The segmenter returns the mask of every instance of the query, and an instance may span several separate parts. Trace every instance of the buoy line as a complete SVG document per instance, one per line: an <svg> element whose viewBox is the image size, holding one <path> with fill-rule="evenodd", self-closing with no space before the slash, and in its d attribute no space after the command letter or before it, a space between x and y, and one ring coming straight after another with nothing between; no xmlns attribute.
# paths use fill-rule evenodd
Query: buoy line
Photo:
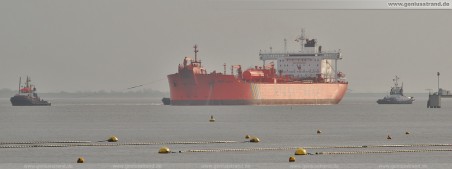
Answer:
<svg viewBox="0 0 452 169"><path fill-rule="evenodd" d="M182 144L204 144L227 143L243 143L236 141L231 141L225 140L227 141L185 141L163 142L103 142L81 141L42 141L20 142L0 142L0 148L25 148L48 147L65 147L88 146L110 146L145 145L159 145ZM378 148L384 147L388 148L405 147L431 147L448 146L452 146L452 144L396 144L392 145L388 144L389 145L371 145L349 146L299 146L305 149L323 149L346 148ZM194 150L178 151L181 152L211 152L234 151L247 151L270 150L294 150L300 147L270 147L264 148L254 147L252 148L239 148L217 149L206 149Z"/></svg>
<svg viewBox="0 0 452 169"><path fill-rule="evenodd" d="M179 151L182 152L217 152L236 151L249 151L268 150L294 150L299 148L301 147L268 147L264 148L237 148L219 149L203 149L193 150ZM323 146L321 147L302 147L305 149L320 149L339 148L366 148L362 146Z"/></svg>
<svg viewBox="0 0 452 169"><path fill-rule="evenodd" d="M274 148L239 148L221 149L207 149L193 150L179 151L182 152L218 152L235 151L249 151L266 150L289 150L296 149L299 147L278 147Z"/></svg>
<svg viewBox="0 0 452 169"><path fill-rule="evenodd" d="M91 141L31 141L29 142L0 142L0 145L9 144L40 144L55 143L59 143L63 144L68 143L91 143Z"/></svg>
<svg viewBox="0 0 452 169"><path fill-rule="evenodd" d="M302 148L309 149L322 149L339 148L368 148L385 147L433 147L438 146L436 147L443 146L452 146L452 144L396 144L392 145L388 144L389 145L371 145L353 146L310 146L312 147L307 146Z"/></svg>
<svg viewBox="0 0 452 169"><path fill-rule="evenodd" d="M452 146L452 144L404 144L400 145L370 145L366 147L422 147L437 146Z"/></svg>
<svg viewBox="0 0 452 169"><path fill-rule="evenodd" d="M36 145L14 145L0 146L0 148L29 148L46 147L66 147L77 146L74 144L63 144L57 145L43 144L40 144Z"/></svg>
<svg viewBox="0 0 452 169"><path fill-rule="evenodd" d="M24 148L45 147L66 147L87 146L115 146L136 145L151 145L182 144L205 144L226 143L237 143L237 141L191 141L183 142L185 141L175 142L146 142L130 143L124 142L126 143L121 143L117 142L113 143L91 143L90 141L86 142L76 141L71 141L69 142L11 142L12 145L4 145L0 145L0 148ZM62 144L45 144L47 143L64 143ZM14 144L23 144L21 145L13 145ZM73 144L67 144L69 143L75 143Z"/></svg>
<svg viewBox="0 0 452 169"><path fill-rule="evenodd" d="M452 144L407 144L405 145L374 145L352 146L310 146L312 147L306 146L301 146L302 148L307 149L325 149L344 148L372 148L385 147L389 148L402 147L426 147L433 146L431 147L438 146L452 146ZM178 151L181 152L218 152L237 151L248 151L269 150L294 150L301 147L276 147L270 148L266 147L268 148L238 148L216 149L200 149L194 150ZM385 150L383 151L354 151L352 154L354 153L357 154L361 152L373 152L377 153L379 152L383 153L388 151ZM421 151L419 150L408 150L409 152L414 151ZM403 151L401 150L387 150L390 151ZM424 149L423 151L428 151L428 149L426 150ZM441 149L444 150L449 150L447 149Z"/></svg>
<svg viewBox="0 0 452 169"><path fill-rule="evenodd" d="M325 149L340 148L368 148L365 146L307 146L302 148L309 149Z"/></svg>
<svg viewBox="0 0 452 169"><path fill-rule="evenodd" d="M223 143L237 143L237 141L178 141L176 142L150 142L132 143L116 143L119 145L155 145L172 144L206 144Z"/></svg>
<svg viewBox="0 0 452 169"><path fill-rule="evenodd" d="M413 152L441 152L452 151L452 149L420 149L416 150L389 150L371 151L358 151L340 152L316 152L315 155L330 155L347 154L369 154L386 153L396 153Z"/></svg>

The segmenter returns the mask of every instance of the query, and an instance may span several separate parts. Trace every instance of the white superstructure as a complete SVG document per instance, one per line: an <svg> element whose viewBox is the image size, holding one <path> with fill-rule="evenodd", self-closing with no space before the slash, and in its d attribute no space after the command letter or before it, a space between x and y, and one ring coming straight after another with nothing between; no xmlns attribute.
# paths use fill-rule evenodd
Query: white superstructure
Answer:
<svg viewBox="0 0 452 169"><path fill-rule="evenodd" d="M292 77L296 79L304 80L308 80L323 79L322 81L327 82L338 82L337 61L338 60L342 59L340 51L328 52L322 51L322 46L317 46L317 39L309 39L305 38L303 29L301 35L295 41L299 42L301 46L301 50L298 52L288 52L286 51L277 53L271 52L260 52L259 54L260 58L264 63L268 60L276 60L277 73L281 76L288 76ZM339 76L342 76L341 72Z"/></svg>

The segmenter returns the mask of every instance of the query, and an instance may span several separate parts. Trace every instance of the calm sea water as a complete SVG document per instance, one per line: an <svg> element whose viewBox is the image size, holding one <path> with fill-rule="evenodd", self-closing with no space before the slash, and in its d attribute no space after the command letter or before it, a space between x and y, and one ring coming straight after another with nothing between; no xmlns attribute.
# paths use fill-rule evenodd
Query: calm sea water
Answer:
<svg viewBox="0 0 452 169"><path fill-rule="evenodd" d="M305 106L162 106L159 98L44 98L53 102L51 107L12 107L8 98L0 98L0 142L63 141L90 141L95 142L106 139L112 135L117 136L121 142L131 143L189 141L208 141L231 140L239 143L217 144L178 144L166 145L174 152L197 149L256 148L327 146L349 146L399 144L452 144L452 99L443 99L441 109L426 109L427 94L414 94L416 101L411 105L379 105L375 102L385 94L348 94L339 105ZM452 168L452 152L414 152L296 156L297 162L288 164L288 158L293 155L294 150L282 150L184 153L158 154L158 149L164 145L126 145L118 146L4 148L0 148L0 168L81 168L85 167L92 168ZM439 149L452 149L452 146L439 147L360 148L307 149L308 153L323 152L375 151L384 150ZM259 137L261 143L246 143L244 138L246 134ZM84 157L87 163L80 165L74 164L78 157ZM215 117L216 122L209 122L211 114ZM315 133L319 128L322 134ZM392 140L385 139L389 134ZM12 144L0 144L0 146L7 146Z"/></svg>

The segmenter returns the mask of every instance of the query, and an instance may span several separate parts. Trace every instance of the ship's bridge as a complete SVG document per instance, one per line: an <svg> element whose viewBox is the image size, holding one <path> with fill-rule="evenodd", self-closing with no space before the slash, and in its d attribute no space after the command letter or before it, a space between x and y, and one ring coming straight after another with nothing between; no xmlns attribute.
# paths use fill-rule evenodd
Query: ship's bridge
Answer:
<svg viewBox="0 0 452 169"><path fill-rule="evenodd" d="M317 39L309 39L305 38L303 29L302 34L295 41L299 42L301 46L301 50L294 52L288 52L286 48L286 39L284 39L284 46L285 50L282 52L273 52L271 47L269 52L265 51L259 51L259 59L263 61L264 66L268 60L276 60L277 73L281 76L290 76L294 78L304 79L317 78L321 77L321 78L325 79L325 82L333 82L338 81L337 60L341 60L342 58L340 50L334 51L322 51L322 46L317 46Z"/></svg>

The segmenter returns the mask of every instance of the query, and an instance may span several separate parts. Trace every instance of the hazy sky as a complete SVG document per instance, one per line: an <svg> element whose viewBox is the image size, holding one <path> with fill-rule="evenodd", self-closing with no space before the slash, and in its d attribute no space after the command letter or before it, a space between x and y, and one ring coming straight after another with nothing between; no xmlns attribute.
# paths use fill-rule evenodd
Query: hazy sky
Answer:
<svg viewBox="0 0 452 169"><path fill-rule="evenodd" d="M258 59L259 49L267 50L271 45L274 50L283 50L283 39L288 38L288 48L295 50L299 46L293 41L304 27L309 38L317 38L324 50L342 49L344 59L339 62L339 70L345 73L350 84L349 88L357 92L387 92L392 84L393 76L398 75L404 83L405 92L424 92L428 88L436 89L437 83L436 71L441 71L441 83L444 88L452 89L452 10L308 10L280 9L276 10L256 9L262 4L258 1L241 2L217 1L136 0L132 1L119 0L35 1L11 0L1 0L0 7L0 88L16 89L19 76L30 76L40 92L116 90L120 91L135 85L147 84L142 88L169 91L166 76L177 71L177 66L185 56L193 56L193 45L198 43L200 56L209 73L214 70L223 71L222 63L233 64L240 64L244 67L262 64Z"/></svg>

